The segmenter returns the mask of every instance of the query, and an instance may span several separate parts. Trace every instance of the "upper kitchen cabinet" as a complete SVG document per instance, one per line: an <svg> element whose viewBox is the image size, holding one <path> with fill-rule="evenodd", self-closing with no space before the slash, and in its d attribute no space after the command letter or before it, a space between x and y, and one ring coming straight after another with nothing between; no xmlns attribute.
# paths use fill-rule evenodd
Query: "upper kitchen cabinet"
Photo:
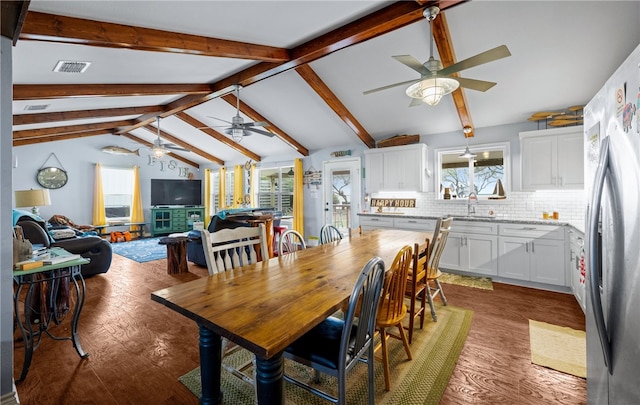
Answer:
<svg viewBox="0 0 640 405"><path fill-rule="evenodd" d="M373 193L383 191L426 191L427 167L427 147L424 143L373 149L364 151L365 159L365 188L367 193Z"/></svg>
<svg viewBox="0 0 640 405"><path fill-rule="evenodd" d="M584 189L583 146L583 126L573 126L571 127L558 128L536 131L520 132L521 147L522 191L558 189Z"/></svg>

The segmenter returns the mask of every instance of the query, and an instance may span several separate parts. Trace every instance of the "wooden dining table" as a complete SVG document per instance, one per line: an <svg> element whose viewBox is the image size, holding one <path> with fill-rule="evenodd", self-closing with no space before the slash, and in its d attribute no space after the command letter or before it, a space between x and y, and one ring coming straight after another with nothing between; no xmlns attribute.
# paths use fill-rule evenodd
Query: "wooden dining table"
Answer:
<svg viewBox="0 0 640 405"><path fill-rule="evenodd" d="M374 256L382 257L387 270L401 247L423 241L432 235L427 232L396 230L377 230L345 238L339 241L303 250L156 291L151 294L152 299L195 321L199 327L199 341L202 393L200 404L220 404L223 394L220 390L221 338L226 338L255 354L257 395L258 404L284 404L284 368L283 351L287 346L341 308L341 304L347 300L364 265Z"/></svg>

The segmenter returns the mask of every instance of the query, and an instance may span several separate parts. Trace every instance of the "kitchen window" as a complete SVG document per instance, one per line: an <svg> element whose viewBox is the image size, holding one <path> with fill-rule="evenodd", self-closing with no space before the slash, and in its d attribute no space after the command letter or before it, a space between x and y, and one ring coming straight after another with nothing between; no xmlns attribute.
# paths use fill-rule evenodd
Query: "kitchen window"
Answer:
<svg viewBox="0 0 640 405"><path fill-rule="evenodd" d="M436 176L436 192L439 199L467 199L472 190L481 199L501 199L506 197L508 186L510 182L508 177L509 169L509 143L497 143L484 145L469 146L469 150L476 155L475 158L460 158L466 147L435 150L436 164L437 171Z"/></svg>

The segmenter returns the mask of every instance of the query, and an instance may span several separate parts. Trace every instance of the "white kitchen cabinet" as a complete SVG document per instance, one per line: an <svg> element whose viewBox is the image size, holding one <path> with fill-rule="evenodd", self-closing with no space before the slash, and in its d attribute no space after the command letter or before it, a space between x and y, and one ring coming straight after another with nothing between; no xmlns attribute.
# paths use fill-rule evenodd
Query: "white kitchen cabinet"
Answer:
<svg viewBox="0 0 640 405"><path fill-rule="evenodd" d="M551 189L584 189L583 146L583 126L572 126L574 127L559 128L537 131L520 132L521 148L521 160L522 190L527 191Z"/></svg>
<svg viewBox="0 0 640 405"><path fill-rule="evenodd" d="M424 143L392 147L372 149L364 151L365 159L365 188L367 193L374 193L382 191L426 191L427 147Z"/></svg>
<svg viewBox="0 0 640 405"><path fill-rule="evenodd" d="M433 232L435 228L436 220L427 218L411 218L399 217L391 215L383 216L371 216L359 215L359 223L364 231L378 229L398 229L415 230L429 232Z"/></svg>
<svg viewBox="0 0 640 405"><path fill-rule="evenodd" d="M468 221L457 221L454 219L452 226L452 230L448 237L445 247L440 260L440 268L475 273L482 275L497 275L498 261L497 226L495 223Z"/></svg>
<svg viewBox="0 0 640 405"><path fill-rule="evenodd" d="M565 250L564 231L562 227L541 225L501 224L499 228L498 247L499 260L498 275L502 277L560 286L566 286L565 267Z"/></svg>

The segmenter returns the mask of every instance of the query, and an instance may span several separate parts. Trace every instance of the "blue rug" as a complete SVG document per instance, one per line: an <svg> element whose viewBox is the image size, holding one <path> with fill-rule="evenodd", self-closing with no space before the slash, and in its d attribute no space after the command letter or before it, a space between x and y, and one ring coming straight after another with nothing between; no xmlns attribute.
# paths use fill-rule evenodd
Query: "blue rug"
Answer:
<svg viewBox="0 0 640 405"><path fill-rule="evenodd" d="M161 245L158 243L160 236L155 238L151 238L139 239L127 242L111 243L113 253L120 255L140 263L162 259L166 259L166 245Z"/></svg>

